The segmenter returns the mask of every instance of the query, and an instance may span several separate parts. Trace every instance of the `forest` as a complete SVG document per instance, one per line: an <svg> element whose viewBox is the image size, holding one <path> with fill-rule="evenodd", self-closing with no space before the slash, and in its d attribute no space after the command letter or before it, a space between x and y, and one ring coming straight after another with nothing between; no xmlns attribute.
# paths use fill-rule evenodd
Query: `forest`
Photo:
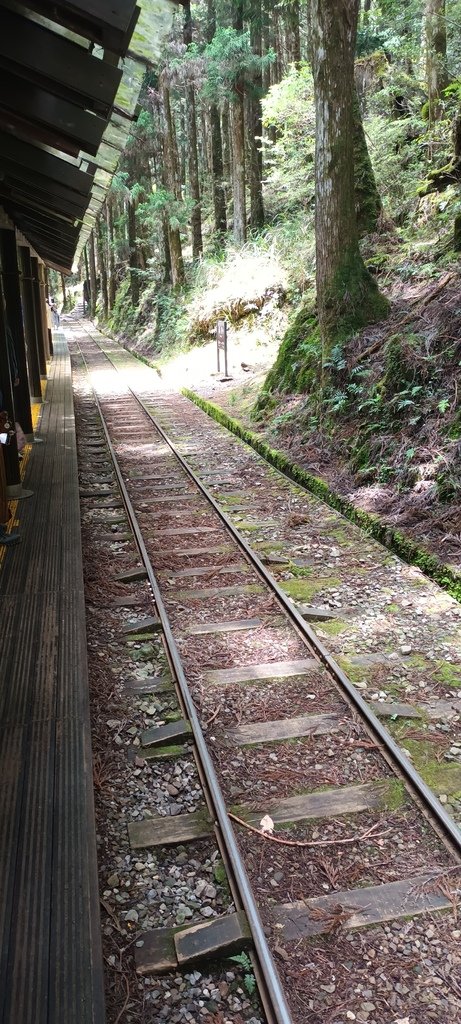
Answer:
<svg viewBox="0 0 461 1024"><path fill-rule="evenodd" d="M160 65L147 69L136 119L106 201L83 255L80 276L90 281L90 315L160 369L167 360L213 340L217 319L225 317L242 356L241 373L212 400L365 511L376 513L455 567L460 563L461 537L457 510L461 486L461 417L457 381L461 357L459 267L461 244L461 3L456 0L249 0L185 0L177 6L172 34Z"/></svg>

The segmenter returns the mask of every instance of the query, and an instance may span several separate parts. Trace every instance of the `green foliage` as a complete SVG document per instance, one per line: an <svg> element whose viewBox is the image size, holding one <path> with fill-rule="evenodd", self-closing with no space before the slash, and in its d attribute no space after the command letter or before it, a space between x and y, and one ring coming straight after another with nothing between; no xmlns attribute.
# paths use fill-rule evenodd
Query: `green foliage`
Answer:
<svg viewBox="0 0 461 1024"><path fill-rule="evenodd" d="M278 216L298 209L312 206L314 198L315 113L312 72L306 63L296 68L292 66L281 82L271 88L262 102L264 128L274 131L276 141L272 143L265 137L265 155L268 166L267 187L271 206L276 206Z"/></svg>
<svg viewBox="0 0 461 1024"><path fill-rule="evenodd" d="M254 976L252 962L248 955L244 952L241 953L228 958L243 968L244 972L244 985L249 996L252 996L256 990L256 980Z"/></svg>
<svg viewBox="0 0 461 1024"><path fill-rule="evenodd" d="M242 75L249 87L265 66L275 60L275 53L271 51L261 59L252 50L249 32L238 33L233 27L218 28L212 41L204 48L205 80L202 89L202 93L205 98L214 102L218 102L224 98L233 99L238 80ZM195 55L197 50L191 47L189 52Z"/></svg>
<svg viewBox="0 0 461 1024"><path fill-rule="evenodd" d="M189 199L178 200L164 188L154 188L154 190L143 196L143 201L139 203L136 211L140 222L151 230L159 228L162 222L162 215L166 210L172 229L186 229L194 203Z"/></svg>

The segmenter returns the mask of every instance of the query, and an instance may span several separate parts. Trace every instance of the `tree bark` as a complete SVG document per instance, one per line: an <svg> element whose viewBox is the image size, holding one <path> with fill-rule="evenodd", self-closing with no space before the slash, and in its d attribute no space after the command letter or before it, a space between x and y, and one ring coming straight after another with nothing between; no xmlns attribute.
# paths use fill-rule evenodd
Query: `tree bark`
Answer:
<svg viewBox="0 0 461 1024"><path fill-rule="evenodd" d="M236 245L243 245L246 240L246 177L245 154L245 86L243 74L239 74L234 83L231 110L232 143L233 159L233 235ZM238 32L243 32L243 0L237 0L234 6L233 27Z"/></svg>
<svg viewBox="0 0 461 1024"><path fill-rule="evenodd" d="M296 64L300 62L301 58L300 31L300 7L299 0L291 0L291 2L285 9L285 25L286 47L286 61L287 65L294 63Z"/></svg>
<svg viewBox="0 0 461 1024"><path fill-rule="evenodd" d="M357 223L355 210L353 141L354 59L359 0L350 0L339 8L335 0L311 0L312 53L316 116L316 269L318 317L322 344L322 364L326 363L333 347L362 326L384 315L387 305L365 267L359 251Z"/></svg>
<svg viewBox="0 0 461 1024"><path fill-rule="evenodd" d="M232 174L231 130L230 129L230 105L227 99L222 103L221 120L222 152L223 158L223 166L224 188L231 182Z"/></svg>
<svg viewBox="0 0 461 1024"><path fill-rule="evenodd" d="M247 131L249 155L250 203L250 222L252 229L258 229L264 226L264 208L262 179L263 175L262 152L262 145L261 141L263 132L261 99L263 92L262 70L254 76L251 91L248 97L247 120L248 127ZM261 0L253 0L251 7L250 39L253 52L261 59L262 53L262 5Z"/></svg>
<svg viewBox="0 0 461 1024"><path fill-rule="evenodd" d="M428 95L428 119L430 123L439 118L442 112L442 106L440 100L443 89L448 85L447 62L447 44L445 10L445 0L426 0L425 15L426 86Z"/></svg>
<svg viewBox="0 0 461 1024"><path fill-rule="evenodd" d="M96 308L97 289L96 278L95 244L94 237L94 231L91 231L88 241L89 272L90 280L90 297L89 308L90 317L93 318L95 314Z"/></svg>
<svg viewBox="0 0 461 1024"><path fill-rule="evenodd" d="M212 186L215 230L218 235L224 235L227 229L226 198L223 177L224 179L223 145L219 110L217 104L211 103L210 110L211 152ZM215 0L207 0L207 15L206 36L207 42L211 43L216 32L216 19Z"/></svg>
<svg viewBox="0 0 461 1024"><path fill-rule="evenodd" d="M354 153L354 180L356 213L359 236L369 233L376 230L382 213L382 204L375 177L366 141L357 91L354 84L353 107L353 114L354 126L353 131Z"/></svg>
<svg viewBox="0 0 461 1024"><path fill-rule="evenodd" d="M138 265L136 231L136 216L135 203L133 198L130 193L126 199L127 227L128 232L130 288L131 300L133 307L137 307L139 300L139 288Z"/></svg>
<svg viewBox="0 0 461 1024"><path fill-rule="evenodd" d="M368 26L369 22L371 7L371 0L364 0L363 6L362 17L362 26Z"/></svg>
<svg viewBox="0 0 461 1024"><path fill-rule="evenodd" d="M107 321L108 313L108 286L107 269L104 248L104 240L102 226L102 215L99 215L96 222L98 253L98 262L100 274L101 291L103 303L103 309L104 317Z"/></svg>
<svg viewBox="0 0 461 1024"><path fill-rule="evenodd" d="M168 191L176 200L180 201L182 197L179 181L176 136L171 109L169 90L164 79L162 85L162 96L164 123L163 142L163 148L165 183ZM170 217L168 217L168 234L172 282L174 287L179 287L185 279L181 240L179 227L173 225Z"/></svg>
<svg viewBox="0 0 461 1024"><path fill-rule="evenodd" d="M193 260L197 260L203 251L201 215L201 201L198 158L195 89L193 84L187 84L186 89L186 110L187 132L188 160L189 184L191 197L194 204L191 217L192 247ZM189 46L192 42L192 22L190 0L184 0L184 29L183 36L185 45Z"/></svg>
<svg viewBox="0 0 461 1024"><path fill-rule="evenodd" d="M116 292L115 269L114 242L114 232L113 211L112 200L108 195L105 206L107 233L107 256L108 278L108 307L110 311L114 308Z"/></svg>

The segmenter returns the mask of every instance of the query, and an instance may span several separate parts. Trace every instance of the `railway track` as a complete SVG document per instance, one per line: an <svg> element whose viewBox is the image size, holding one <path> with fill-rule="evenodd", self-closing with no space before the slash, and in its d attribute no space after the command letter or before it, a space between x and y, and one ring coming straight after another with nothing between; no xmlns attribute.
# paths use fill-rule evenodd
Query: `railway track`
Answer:
<svg viewBox="0 0 461 1024"><path fill-rule="evenodd" d="M456 923L453 914L458 892L461 837L456 825L369 705L350 682L305 617L306 611L292 603L272 573L285 562L263 532L273 533L274 523L257 520L258 554L209 491L210 481L235 512L247 510L244 496L246 473L237 491L231 459L203 472L204 440L196 437L171 398L130 391L115 367L121 351L110 352L112 364L82 324L70 334L75 365L90 372L104 432L104 443L114 461L114 472L92 492L110 509L116 482L144 566L155 605L154 618L133 624L133 629L161 632L171 677L176 685L181 717L141 732L139 753L146 757L180 758L191 739L208 810L136 821L127 825L132 849L147 849L216 833L227 872L240 927L242 909L250 926L255 967L267 1020L281 1021L410 1021L454 1021L459 1018L461 989L445 989L447 963L456 967ZM136 948L139 972L158 969L158 935L144 931ZM429 988L407 963L433 939L437 935ZM384 969L377 979L374 964L377 957L394 960L394 984ZM374 981L350 988L362 976L365 945L367 950L365 974ZM206 923L199 932L203 942L216 943ZM188 459L203 463L199 480ZM96 459L104 445L87 442ZM405 938L402 957L392 935ZM181 438L181 453L164 428ZM140 680L140 691L163 684ZM117 538L119 512L111 526ZM184 944L193 940L186 927Z"/></svg>

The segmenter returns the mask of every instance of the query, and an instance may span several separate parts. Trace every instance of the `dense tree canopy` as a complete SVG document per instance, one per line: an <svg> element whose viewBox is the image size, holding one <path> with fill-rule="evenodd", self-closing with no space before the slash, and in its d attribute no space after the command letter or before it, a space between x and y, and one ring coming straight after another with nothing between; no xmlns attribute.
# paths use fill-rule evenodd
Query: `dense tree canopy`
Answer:
<svg viewBox="0 0 461 1024"><path fill-rule="evenodd" d="M84 275L90 280L93 313L96 307L119 328L151 329L150 336L157 348L172 322L172 311L182 309L180 296L196 286L201 259L217 259L252 240L258 246L282 222L297 261L297 231L315 240L317 294L315 306L310 290L301 302L267 386L306 387L305 363L323 379L333 351L361 326L385 316L388 306L366 264L363 241L393 227L416 223L421 197L444 193L444 220L457 227L458 183L461 171L461 120L459 114L461 51L458 29L461 5L454 0L346 0L340 7L331 0L242 0L234 4L224 0L185 0L175 16L174 30L161 67L147 71L140 106L130 141L87 251ZM305 250L304 278L298 267L292 277L298 281L313 280L313 247Z"/></svg>

